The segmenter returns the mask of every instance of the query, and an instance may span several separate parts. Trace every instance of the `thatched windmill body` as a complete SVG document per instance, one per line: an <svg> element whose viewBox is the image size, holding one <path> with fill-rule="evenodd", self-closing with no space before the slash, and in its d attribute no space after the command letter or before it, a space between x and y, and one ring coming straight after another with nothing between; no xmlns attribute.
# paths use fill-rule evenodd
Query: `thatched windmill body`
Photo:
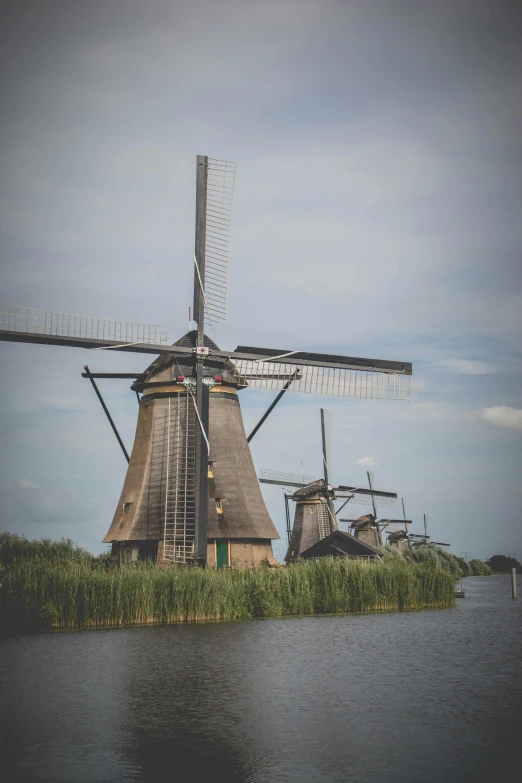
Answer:
<svg viewBox="0 0 522 783"><path fill-rule="evenodd" d="M193 560L198 518L207 513L207 561L209 565L257 566L264 561L275 565L271 541L279 536L264 504L246 438L235 379L223 359L207 361L203 367L204 405L201 410L196 407L191 383L193 371L191 357L174 355L159 357L132 386L141 396L135 440L119 502L104 542L113 544L114 552L124 548L132 560L147 553L163 562L185 562ZM206 509L197 509L197 483L206 484ZM179 341L182 348L195 343L196 335L192 331ZM208 441L198 442L196 437L200 428L199 412ZM220 350L206 337L204 344L212 350ZM198 451L204 462L198 477Z"/></svg>
<svg viewBox="0 0 522 783"><path fill-rule="evenodd" d="M160 326L116 322L7 305L0 307L0 340L79 347L91 350L127 351L158 356L143 373L91 373L86 365L84 376L92 382L130 465L111 525L104 541L112 544L115 556L131 559L147 555L162 562L249 566L273 560L271 541L279 537L266 509L251 458L248 442L286 391L378 399L409 399L410 363L241 346L232 351L223 351L204 334L205 322L216 323L226 318L228 286L228 243L235 164L197 156L193 321L197 326L172 345ZM134 378L133 388L140 401L133 451L128 455L97 386L97 378ZM245 433L237 392L247 388L278 390L279 394L248 438Z"/></svg>

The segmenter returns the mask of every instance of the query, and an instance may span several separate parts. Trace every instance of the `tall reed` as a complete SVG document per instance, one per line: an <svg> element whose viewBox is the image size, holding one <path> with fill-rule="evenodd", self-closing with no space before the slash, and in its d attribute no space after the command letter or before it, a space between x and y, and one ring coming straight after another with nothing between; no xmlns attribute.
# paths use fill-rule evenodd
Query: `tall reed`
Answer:
<svg viewBox="0 0 522 783"><path fill-rule="evenodd" d="M240 570L205 570L195 567L156 567L149 563L128 564L118 568L82 559L45 561L41 558L16 558L9 564L0 565L0 626L4 631L66 629L144 624L361 611L417 609L454 606L454 577L434 563L410 563L401 558L372 563L348 559L323 558L274 569Z"/></svg>
<svg viewBox="0 0 522 783"><path fill-rule="evenodd" d="M453 576L456 580L467 576L478 575L489 575L493 572L488 565L479 559L475 559L468 562L448 551L432 544L427 544L409 549L401 555L394 546L387 545L382 548L382 554L386 560L395 559L404 559L410 562L417 563L428 563L447 571Z"/></svg>

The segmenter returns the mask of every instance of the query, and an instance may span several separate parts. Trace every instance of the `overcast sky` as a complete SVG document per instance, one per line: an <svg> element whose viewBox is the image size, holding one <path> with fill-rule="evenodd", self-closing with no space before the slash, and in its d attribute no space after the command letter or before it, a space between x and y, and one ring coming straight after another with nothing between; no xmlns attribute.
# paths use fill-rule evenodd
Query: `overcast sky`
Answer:
<svg viewBox="0 0 522 783"><path fill-rule="evenodd" d="M256 466L315 475L321 469L319 407L332 409L334 480L365 484L368 466L375 472L376 487L397 491L419 531L426 512L431 536L477 558L508 552L522 558L521 223L522 54L520 20L509 3L474 0L419 2L304 0L245 2L21 0L4 4L1 23L0 300L33 307L164 325L173 339L186 331L192 284L196 153L232 160L238 163L232 229L229 320L209 334L224 349L241 344L322 351L414 362L412 402L374 402L288 394L251 444ZM88 382L79 376L87 361L93 371L142 371L148 362L138 355L92 354L76 349L0 343L1 381L0 528L32 536L69 537L98 553L118 499L127 466ZM138 406L125 381L105 382L102 387L128 448L132 443ZM247 431L257 421L275 393L247 391L240 394ZM262 490L283 539L274 550L284 556L284 506L280 487Z"/></svg>

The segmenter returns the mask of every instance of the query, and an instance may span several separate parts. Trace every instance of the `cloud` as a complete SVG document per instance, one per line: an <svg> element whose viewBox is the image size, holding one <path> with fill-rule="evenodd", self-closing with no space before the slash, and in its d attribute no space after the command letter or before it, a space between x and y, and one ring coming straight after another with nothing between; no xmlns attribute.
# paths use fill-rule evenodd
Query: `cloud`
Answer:
<svg viewBox="0 0 522 783"><path fill-rule="evenodd" d="M71 410L76 408L77 403L72 399L65 397L47 397L43 402L43 406L49 408L60 410Z"/></svg>
<svg viewBox="0 0 522 783"><path fill-rule="evenodd" d="M428 390L426 385L423 381L414 379L410 384L411 392L418 393L426 393Z"/></svg>
<svg viewBox="0 0 522 783"><path fill-rule="evenodd" d="M37 489L37 486L28 478L23 478L18 481L18 486L20 489L32 491Z"/></svg>
<svg viewBox="0 0 522 783"><path fill-rule="evenodd" d="M483 422L492 427L502 429L509 429L522 431L522 409L517 409L513 407L505 406L494 406L477 411L476 414Z"/></svg>
<svg viewBox="0 0 522 783"><path fill-rule="evenodd" d="M370 457L361 457L357 459L357 464L364 467L369 468L375 467L379 466L379 464L373 457L369 456Z"/></svg>
<svg viewBox="0 0 522 783"><path fill-rule="evenodd" d="M492 365L479 361L459 359L452 360L442 360L437 363L440 365L446 367L453 371L455 373L461 375L477 375L490 374L496 371Z"/></svg>

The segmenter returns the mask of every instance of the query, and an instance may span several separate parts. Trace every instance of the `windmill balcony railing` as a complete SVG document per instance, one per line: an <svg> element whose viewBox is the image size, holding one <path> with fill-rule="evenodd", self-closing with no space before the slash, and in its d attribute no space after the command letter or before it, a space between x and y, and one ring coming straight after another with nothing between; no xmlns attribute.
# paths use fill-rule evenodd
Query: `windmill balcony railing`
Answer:
<svg viewBox="0 0 522 783"><path fill-rule="evenodd" d="M26 333L35 333L43 335L62 337L70 337L114 341L122 343L168 344L168 335L162 331L163 327L156 324L142 324L134 322L125 322L93 317L31 308L8 304L0 303L0 329L7 331Z"/></svg>

